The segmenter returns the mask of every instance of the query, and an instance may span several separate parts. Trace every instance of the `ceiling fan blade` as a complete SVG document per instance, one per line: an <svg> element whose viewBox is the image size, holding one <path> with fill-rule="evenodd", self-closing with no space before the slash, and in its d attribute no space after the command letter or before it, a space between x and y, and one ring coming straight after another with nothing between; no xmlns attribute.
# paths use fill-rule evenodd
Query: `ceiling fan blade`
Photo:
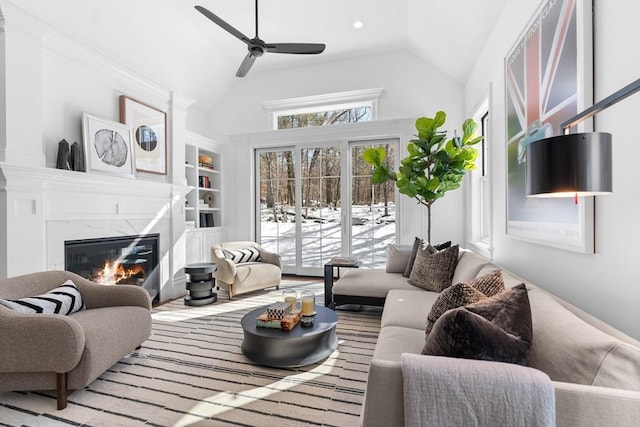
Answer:
<svg viewBox="0 0 640 427"><path fill-rule="evenodd" d="M236 74L236 77L244 77L248 72L252 66L255 61L257 57L252 55L251 53L248 53L241 64Z"/></svg>
<svg viewBox="0 0 640 427"><path fill-rule="evenodd" d="M300 54L318 54L323 52L325 48L325 44L305 43L268 43L270 44L265 44L264 49L268 52L277 53Z"/></svg>
<svg viewBox="0 0 640 427"><path fill-rule="evenodd" d="M219 17L211 12L207 9L201 6L195 6L195 10L196 9L206 17L237 38L244 42L244 43L249 44L250 40L248 37Z"/></svg>

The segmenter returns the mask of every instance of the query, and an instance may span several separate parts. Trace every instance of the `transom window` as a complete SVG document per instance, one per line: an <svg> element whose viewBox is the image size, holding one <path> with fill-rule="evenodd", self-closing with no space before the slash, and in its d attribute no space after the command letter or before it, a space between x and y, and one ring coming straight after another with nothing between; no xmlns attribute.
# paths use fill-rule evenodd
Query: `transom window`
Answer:
<svg viewBox="0 0 640 427"><path fill-rule="evenodd" d="M372 108L370 104L359 106L341 106L325 107L318 111L308 111L300 110L277 113L275 116L277 122L276 129L302 128L309 127L361 122L372 120Z"/></svg>
<svg viewBox="0 0 640 427"><path fill-rule="evenodd" d="M311 96L266 102L263 107L270 113L270 128L276 130L282 129L303 128L372 121L377 119L377 102L382 92L382 88L378 88Z"/></svg>

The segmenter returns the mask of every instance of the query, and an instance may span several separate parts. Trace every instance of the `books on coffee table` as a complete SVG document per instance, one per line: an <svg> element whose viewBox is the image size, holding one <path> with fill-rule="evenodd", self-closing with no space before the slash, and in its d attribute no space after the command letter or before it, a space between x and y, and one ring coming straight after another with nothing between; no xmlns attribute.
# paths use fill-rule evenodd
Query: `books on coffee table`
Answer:
<svg viewBox="0 0 640 427"><path fill-rule="evenodd" d="M256 326L260 327L278 329L289 331L293 329L300 321L301 313L299 309L295 311L291 312L281 318L270 317L266 311L260 314L256 319Z"/></svg>

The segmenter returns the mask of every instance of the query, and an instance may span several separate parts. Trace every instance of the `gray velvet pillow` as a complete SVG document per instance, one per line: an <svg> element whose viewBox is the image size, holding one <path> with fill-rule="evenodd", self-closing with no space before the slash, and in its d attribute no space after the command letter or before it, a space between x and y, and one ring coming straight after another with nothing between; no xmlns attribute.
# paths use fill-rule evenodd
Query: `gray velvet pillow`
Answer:
<svg viewBox="0 0 640 427"><path fill-rule="evenodd" d="M437 292L441 292L448 287L451 286L451 282L458 259L459 246L457 245L433 253L434 249L430 244L427 248L418 250L413 268L408 283L426 290Z"/></svg>
<svg viewBox="0 0 640 427"><path fill-rule="evenodd" d="M469 305L447 311L436 322L426 341L423 354L513 363L527 365L532 339L532 319L527 290L523 283L511 289Z"/></svg>

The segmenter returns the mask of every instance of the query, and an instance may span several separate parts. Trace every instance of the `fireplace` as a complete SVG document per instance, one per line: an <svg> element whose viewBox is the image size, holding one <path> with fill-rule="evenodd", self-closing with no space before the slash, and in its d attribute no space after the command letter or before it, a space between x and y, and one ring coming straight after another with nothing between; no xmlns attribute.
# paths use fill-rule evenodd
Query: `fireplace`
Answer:
<svg viewBox="0 0 640 427"><path fill-rule="evenodd" d="M160 274L158 267L159 255L158 249L159 243L159 234L145 234L147 235L125 236L65 241L65 270L73 272L98 284L109 285L118 285L125 284L142 286L149 294L154 303L159 302Z"/></svg>

